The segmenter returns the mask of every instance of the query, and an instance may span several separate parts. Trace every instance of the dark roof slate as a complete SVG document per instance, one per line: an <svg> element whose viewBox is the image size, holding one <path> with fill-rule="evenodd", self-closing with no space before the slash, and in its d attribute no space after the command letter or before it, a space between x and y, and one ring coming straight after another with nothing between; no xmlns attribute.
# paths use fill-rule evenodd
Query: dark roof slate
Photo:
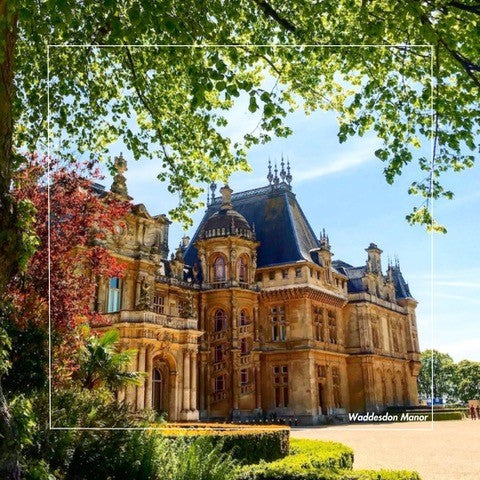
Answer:
<svg viewBox="0 0 480 480"><path fill-rule="evenodd" d="M409 287L404 278L400 270L399 266L395 266L393 269L393 279L395 287L395 294L397 299L402 298L413 298L409 289Z"/></svg>
<svg viewBox="0 0 480 480"><path fill-rule="evenodd" d="M296 262L306 260L318 263L319 259L317 255L309 253L311 249L319 248L320 244L296 199L290 188L285 184L280 184L276 189L269 186L238 193L232 195L232 207L245 218L251 227L255 229L256 238L260 243L257 253L257 264L259 268L272 265ZM220 209L221 199L217 197L214 202L209 206L200 225L185 252L185 260L190 266L198 262L197 251L194 245L205 224L212 215Z"/></svg>

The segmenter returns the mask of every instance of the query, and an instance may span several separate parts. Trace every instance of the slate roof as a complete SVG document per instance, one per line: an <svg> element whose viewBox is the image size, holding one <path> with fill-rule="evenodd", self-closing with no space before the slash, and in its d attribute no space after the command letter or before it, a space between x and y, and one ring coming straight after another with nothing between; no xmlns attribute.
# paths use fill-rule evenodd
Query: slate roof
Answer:
<svg viewBox="0 0 480 480"><path fill-rule="evenodd" d="M320 244L289 186L284 183L274 187L268 186L233 194L231 200L234 209L246 219L251 228L255 230L256 238L260 243L257 253L257 268L306 260L319 263L318 255L309 253L311 249L319 248ZM185 262L190 265L198 264L197 250L194 245L207 220L221 208L221 198L217 197L208 207L200 224L184 254Z"/></svg>
<svg viewBox="0 0 480 480"><path fill-rule="evenodd" d="M341 273L347 276L348 280L347 285L349 293L358 293L365 292L366 288L361 279L365 276L366 270L366 266L355 267L340 260L332 261L332 265ZM395 289L395 295L397 299L406 298L413 298L409 289L409 287L404 279L399 266L398 264L389 268L392 268L392 273Z"/></svg>
<svg viewBox="0 0 480 480"><path fill-rule="evenodd" d="M409 289L409 287L402 275L399 265L395 265L392 269L393 269L393 277L395 288L395 294L397 299L402 298L413 298Z"/></svg>
<svg viewBox="0 0 480 480"><path fill-rule="evenodd" d="M366 266L355 267L340 260L332 261L332 265L341 273L348 277L347 287L349 293L358 293L366 291L366 289L361 279L365 276L366 270Z"/></svg>

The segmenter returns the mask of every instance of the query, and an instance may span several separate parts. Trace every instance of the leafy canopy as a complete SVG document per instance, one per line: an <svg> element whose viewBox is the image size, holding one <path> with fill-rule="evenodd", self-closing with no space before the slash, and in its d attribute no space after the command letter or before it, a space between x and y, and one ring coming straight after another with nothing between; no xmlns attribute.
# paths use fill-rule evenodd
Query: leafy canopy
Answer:
<svg viewBox="0 0 480 480"><path fill-rule="evenodd" d="M480 9L474 0L421 2L410 0L404 2L345 0L308 1L212 0L205 5L192 0L152 2L144 0L90 2L17 0L15 4L19 33L15 59L15 144L17 148L45 149L47 123L47 58L45 44L94 45L90 47L51 48L49 58L52 152L88 153L97 158L105 156L112 141L121 138L137 159L143 156L158 161L159 179L167 181L171 192L181 193L180 206L170 214L188 224L188 215L198 204L199 184L225 178L234 170L247 169L246 154L250 145L290 134L284 120L291 108L297 108L296 98L307 112L327 108L338 112L340 142L373 129L384 144L375 154L384 164L385 179L391 183L411 161L416 163L420 171L408 192L425 198L407 218L412 223L423 223L442 231L430 216L427 198L453 197L440 180L441 173L472 167L479 129L480 44L478 39ZM226 121L224 114L241 94L247 97L250 113L259 115L259 127L253 132L247 132L241 143L233 144L222 130ZM273 88L263 89L262 78L267 73L278 81ZM433 139L434 161L424 153ZM328 44L340 47L309 48L306 44ZM288 43L288 48L251 46ZM122 45L118 47L95 48L95 46ZM141 44L166 46L144 48ZM236 48L214 46L229 44Z"/></svg>

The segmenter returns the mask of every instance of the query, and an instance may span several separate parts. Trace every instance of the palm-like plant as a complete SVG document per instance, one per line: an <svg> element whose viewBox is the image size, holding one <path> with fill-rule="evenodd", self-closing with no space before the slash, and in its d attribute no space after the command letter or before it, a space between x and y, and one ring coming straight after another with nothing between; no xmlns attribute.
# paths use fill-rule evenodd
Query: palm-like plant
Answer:
<svg viewBox="0 0 480 480"><path fill-rule="evenodd" d="M145 372L134 372L126 370L132 358L136 353L136 349L129 349L121 351L117 350L116 345L119 340L119 330L110 330L99 336L93 335L88 337L79 354L79 369L75 372L75 377L81 384L83 388L90 390L104 386L112 391L127 385L140 385L145 375Z"/></svg>

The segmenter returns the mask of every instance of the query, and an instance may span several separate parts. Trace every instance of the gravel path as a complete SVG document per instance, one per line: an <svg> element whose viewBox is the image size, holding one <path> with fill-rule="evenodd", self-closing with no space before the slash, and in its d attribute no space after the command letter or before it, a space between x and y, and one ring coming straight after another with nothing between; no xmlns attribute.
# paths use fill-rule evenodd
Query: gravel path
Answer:
<svg viewBox="0 0 480 480"><path fill-rule="evenodd" d="M380 425L376 424L321 427L304 427L292 428L291 437L338 441L349 446L354 450L355 459L353 468L362 469L405 469L418 471L423 480L480 480L480 421L465 420L434 422L432 431L430 422L393 423ZM417 430L406 430L411 429L424 429L427 431Z"/></svg>

